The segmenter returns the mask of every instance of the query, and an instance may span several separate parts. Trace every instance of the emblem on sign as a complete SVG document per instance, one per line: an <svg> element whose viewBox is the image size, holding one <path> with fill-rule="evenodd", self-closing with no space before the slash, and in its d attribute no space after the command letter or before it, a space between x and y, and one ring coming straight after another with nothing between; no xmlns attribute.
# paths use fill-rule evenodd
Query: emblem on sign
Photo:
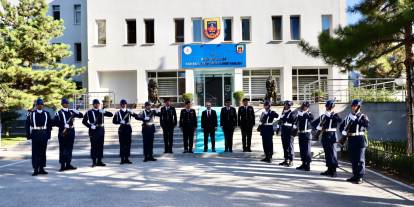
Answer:
<svg viewBox="0 0 414 207"><path fill-rule="evenodd" d="M214 39L218 37L220 34L221 26L220 22L220 18L207 18L205 19L204 20L204 33L206 37L210 39Z"/></svg>
<svg viewBox="0 0 414 207"><path fill-rule="evenodd" d="M236 51L238 54L242 54L244 51L244 45L237 45L236 47Z"/></svg>

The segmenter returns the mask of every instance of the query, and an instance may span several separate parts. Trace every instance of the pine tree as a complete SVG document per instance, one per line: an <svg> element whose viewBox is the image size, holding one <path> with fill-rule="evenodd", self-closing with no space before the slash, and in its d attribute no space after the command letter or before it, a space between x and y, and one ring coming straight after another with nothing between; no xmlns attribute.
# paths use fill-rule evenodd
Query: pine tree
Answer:
<svg viewBox="0 0 414 207"><path fill-rule="evenodd" d="M408 140L407 153L413 154L413 88L412 75L414 60L413 48L414 40L413 30L414 12L414 0L365 0L350 9L350 12L360 12L364 18L355 24L336 29L333 36L326 32L321 33L318 38L319 46L315 47L304 41L303 40L300 44L305 53L314 57L321 57L326 63L343 67L349 69L360 68L376 62L380 58L402 49L405 58L404 63L407 82L407 138Z"/></svg>

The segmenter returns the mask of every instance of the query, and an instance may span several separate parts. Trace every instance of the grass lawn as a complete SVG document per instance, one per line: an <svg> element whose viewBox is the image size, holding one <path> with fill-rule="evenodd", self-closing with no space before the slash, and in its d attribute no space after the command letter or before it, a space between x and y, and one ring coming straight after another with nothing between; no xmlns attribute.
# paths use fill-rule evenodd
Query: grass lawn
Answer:
<svg viewBox="0 0 414 207"><path fill-rule="evenodd" d="M18 144L18 143L26 141L26 137L20 136L2 136L1 139L1 147L8 147Z"/></svg>

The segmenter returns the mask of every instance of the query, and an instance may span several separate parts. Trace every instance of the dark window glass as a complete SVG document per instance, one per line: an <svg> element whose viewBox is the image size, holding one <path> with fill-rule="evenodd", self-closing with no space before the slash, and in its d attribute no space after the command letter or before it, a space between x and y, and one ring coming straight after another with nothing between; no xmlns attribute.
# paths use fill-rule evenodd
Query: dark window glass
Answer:
<svg viewBox="0 0 414 207"><path fill-rule="evenodd" d="M274 16L273 18L272 16L273 33L273 40L282 40L282 17L280 16Z"/></svg>
<svg viewBox="0 0 414 207"><path fill-rule="evenodd" d="M156 72L148 72L148 78L156 78Z"/></svg>
<svg viewBox="0 0 414 207"><path fill-rule="evenodd" d="M320 74L328 74L328 69L320 69Z"/></svg>
<svg viewBox="0 0 414 207"><path fill-rule="evenodd" d="M184 36L184 19L175 19L175 42L177 43L181 43L185 41Z"/></svg>
<svg viewBox="0 0 414 207"><path fill-rule="evenodd" d="M158 75L158 77L177 77L177 72L159 72Z"/></svg>
<svg viewBox="0 0 414 207"><path fill-rule="evenodd" d="M225 19L224 22L224 41L232 41L232 19Z"/></svg>
<svg viewBox="0 0 414 207"><path fill-rule="evenodd" d="M82 60L82 50L81 43L75 43L75 59L77 62L81 62Z"/></svg>
<svg viewBox="0 0 414 207"><path fill-rule="evenodd" d="M130 44L136 44L137 42L136 24L136 20L128 20L126 21L127 25L127 43Z"/></svg>
<svg viewBox="0 0 414 207"><path fill-rule="evenodd" d="M251 27L250 23L250 19L246 18L244 19L242 19L242 40L245 41L249 41L251 40L251 36L250 31L251 33L250 27Z"/></svg>
<svg viewBox="0 0 414 207"><path fill-rule="evenodd" d="M300 35L301 37L300 30L300 17L298 16L291 16L290 18L291 40L300 40Z"/></svg>
<svg viewBox="0 0 414 207"><path fill-rule="evenodd" d="M53 12L53 16L54 20L59 20L60 18L60 5L53 5L52 8Z"/></svg>
<svg viewBox="0 0 414 207"><path fill-rule="evenodd" d="M154 20L150 19L152 20L144 20L145 26L145 39L146 43L155 43L154 30Z"/></svg>
<svg viewBox="0 0 414 207"><path fill-rule="evenodd" d="M299 71L299 75L316 75L317 77L318 73L318 69L300 69Z"/></svg>

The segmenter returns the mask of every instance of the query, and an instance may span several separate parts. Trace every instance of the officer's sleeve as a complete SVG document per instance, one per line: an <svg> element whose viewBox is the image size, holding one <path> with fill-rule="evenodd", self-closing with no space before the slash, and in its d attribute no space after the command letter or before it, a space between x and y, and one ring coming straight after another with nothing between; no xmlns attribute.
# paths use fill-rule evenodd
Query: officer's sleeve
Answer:
<svg viewBox="0 0 414 207"><path fill-rule="evenodd" d="M359 125L360 125L366 128L369 128L369 120L367 116L363 114L359 121Z"/></svg>
<svg viewBox="0 0 414 207"><path fill-rule="evenodd" d="M337 123L338 123L342 122L342 118L340 117L338 113L335 113L333 118L336 119Z"/></svg>
<svg viewBox="0 0 414 207"><path fill-rule="evenodd" d="M177 117L176 110L174 107L173 112L174 121L173 126L176 126L177 124Z"/></svg>
<svg viewBox="0 0 414 207"><path fill-rule="evenodd" d="M318 126L320 122L320 118L321 120L320 116L319 118L315 120L312 122L311 123L312 128L313 128L315 131Z"/></svg>
<svg viewBox="0 0 414 207"><path fill-rule="evenodd" d="M113 113L109 112L110 111L105 111L104 116L109 117L113 117Z"/></svg>
<svg viewBox="0 0 414 207"><path fill-rule="evenodd" d="M53 123L53 119L52 119L50 114L51 113L47 112L46 113L48 119L47 124L47 129L49 132L52 131Z"/></svg>
<svg viewBox="0 0 414 207"><path fill-rule="evenodd" d="M90 124L88 119L90 118L88 118L89 114L90 113L86 112L84 117L83 118L82 122L84 126L86 126L88 128L92 127L91 126L91 124Z"/></svg>
<svg viewBox="0 0 414 207"><path fill-rule="evenodd" d="M241 116L240 117L241 107L239 107L238 110L237 117L237 121L238 125L236 126L240 126L240 122ZM247 112L246 115L247 116L248 116Z"/></svg>
<svg viewBox="0 0 414 207"><path fill-rule="evenodd" d="M224 108L221 109L220 118L220 126L223 126L224 120L223 119L224 109L223 111Z"/></svg>
<svg viewBox="0 0 414 207"><path fill-rule="evenodd" d="M120 124L119 115L119 113L115 113L115 115L113 117L112 123L115 124Z"/></svg>
<svg viewBox="0 0 414 207"><path fill-rule="evenodd" d="M345 128L346 122L345 124L346 120L343 120L339 127L339 131L342 132Z"/></svg>
<svg viewBox="0 0 414 207"><path fill-rule="evenodd" d="M154 115L160 117L161 117L161 112L157 112L156 110L152 110L154 111Z"/></svg>
<svg viewBox="0 0 414 207"><path fill-rule="evenodd" d="M276 112L274 112L274 118L279 118L279 114Z"/></svg>
<svg viewBox="0 0 414 207"><path fill-rule="evenodd" d="M184 114L183 116L183 110L181 110L180 114L179 127L183 127L182 121L183 123L183 118Z"/></svg>
<svg viewBox="0 0 414 207"><path fill-rule="evenodd" d="M309 121L313 121L314 119L314 115L313 114L309 112L308 115L308 117L307 117Z"/></svg>
<svg viewBox="0 0 414 207"><path fill-rule="evenodd" d="M237 122L238 124L237 119L237 113L235 108L233 108L233 113L234 111L235 115L233 119L234 124L232 125L237 126Z"/></svg>
<svg viewBox="0 0 414 207"><path fill-rule="evenodd" d="M256 117L255 114L254 109L252 106L250 112L251 110L251 114L250 114L253 121L252 123L253 127L255 125L255 121ZM275 118L279 117L278 116L276 112L276 117Z"/></svg>
<svg viewBox="0 0 414 207"><path fill-rule="evenodd" d="M76 113L76 118L83 118L83 115L80 111L77 115Z"/></svg>
<svg viewBox="0 0 414 207"><path fill-rule="evenodd" d="M194 116L193 124L194 128L197 128L197 116L195 110L193 110Z"/></svg>
<svg viewBox="0 0 414 207"><path fill-rule="evenodd" d="M30 134L31 136L30 127L31 123L29 122L31 122L31 118L30 113L28 113L26 119L25 128L26 132L26 136L27 140L30 140L31 139Z"/></svg>
<svg viewBox="0 0 414 207"><path fill-rule="evenodd" d="M141 113L137 114L138 115L134 118L137 120L144 121L144 112L142 111Z"/></svg>

